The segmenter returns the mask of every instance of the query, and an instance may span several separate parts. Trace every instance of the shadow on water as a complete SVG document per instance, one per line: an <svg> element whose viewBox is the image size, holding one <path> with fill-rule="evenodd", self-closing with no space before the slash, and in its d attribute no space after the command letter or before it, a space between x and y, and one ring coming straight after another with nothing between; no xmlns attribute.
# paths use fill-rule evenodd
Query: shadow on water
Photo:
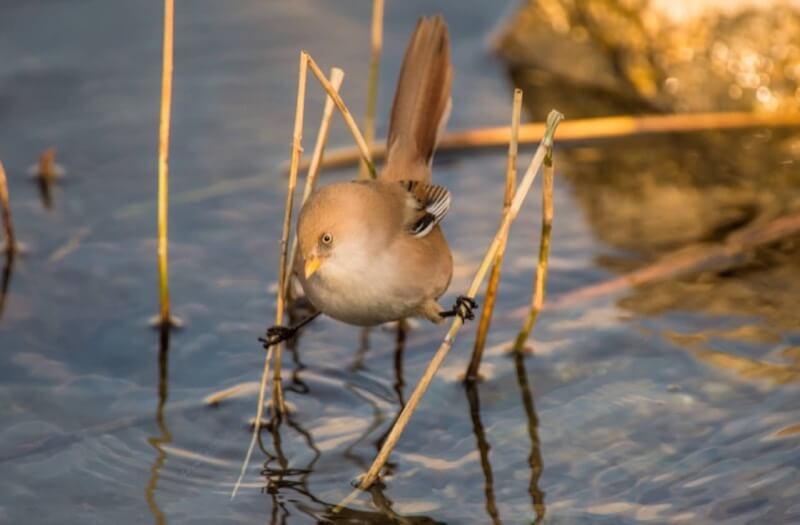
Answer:
<svg viewBox="0 0 800 525"><path fill-rule="evenodd" d="M161 473L167 458L167 454L161 446L172 443L173 438L167 425L164 410L168 399L169 385L169 374L168 370L170 335L170 327L162 326L159 330L158 375L158 391L156 417L156 421L159 431L159 435L148 438L148 442L156 451L156 457L150 470L150 476L145 491L145 498L156 525L164 525L166 521L165 516L158 504L156 497L157 488Z"/></svg>

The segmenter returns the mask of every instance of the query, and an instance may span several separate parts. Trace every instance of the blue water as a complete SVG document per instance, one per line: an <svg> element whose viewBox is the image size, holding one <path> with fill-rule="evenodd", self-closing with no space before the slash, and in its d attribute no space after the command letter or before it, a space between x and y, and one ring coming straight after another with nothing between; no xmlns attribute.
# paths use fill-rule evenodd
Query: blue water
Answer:
<svg viewBox="0 0 800 525"><path fill-rule="evenodd" d="M367 73L370 9L367 1L177 1L174 103L171 156L170 274L173 309L188 325L171 336L167 355L146 322L157 309L155 190L162 9L159 2L6 0L0 8L0 157L7 168L17 234L29 249L14 265L0 329L0 523L310 523L335 519L328 510L351 491L351 482L368 467L376 448L443 336L444 328L419 323L399 351L392 329L372 329L365 351L360 330L328 320L317 321L301 337L296 355L288 354L287 399L296 412L276 437L264 432L265 453L257 449L240 494L231 502L229 494L249 439L247 424L257 403L252 393L209 409L202 397L239 382L258 381L264 354L256 340L274 316L273 295L285 185L280 166L289 156L299 49L307 49L324 69L337 65L347 71L342 94L357 115L362 111ZM545 510L547 523L792 523L800 518L800 444L797 433L775 434L800 422L797 382L747 377L703 358L683 335L704 335L704 349L770 361L790 372L798 367L780 353L800 341L798 327L776 326L770 337L750 339L712 335L766 322L763 317L678 307L652 313L624 307L616 295L543 313L531 341L537 353L517 360L504 353L522 321L511 313L528 303L538 238L540 200L535 193L512 233L495 320L473 406L460 380L472 347L474 326L465 328L391 458L391 471L381 490L360 496L338 519L348 523L434 523L527 523ZM377 134L382 135L405 42L419 13L442 12L451 28L455 74L451 130L507 122L512 88L503 65L487 51L487 41L507 7L471 0L459 2L387 2ZM434 177L455 195L445 229L456 256L456 274L445 304L464 291L498 223L505 159L502 152L439 156ZM554 296L615 275L598 258L615 252L593 230L565 179L558 178L549 295ZM52 210L47 210L25 172L43 149L54 146L68 176L54 188ZM310 152L324 95L310 82L304 144ZM347 129L336 120L329 144L349 145ZM160 369L169 388L165 407L157 418ZM324 175L326 181L355 175L348 170Z"/></svg>

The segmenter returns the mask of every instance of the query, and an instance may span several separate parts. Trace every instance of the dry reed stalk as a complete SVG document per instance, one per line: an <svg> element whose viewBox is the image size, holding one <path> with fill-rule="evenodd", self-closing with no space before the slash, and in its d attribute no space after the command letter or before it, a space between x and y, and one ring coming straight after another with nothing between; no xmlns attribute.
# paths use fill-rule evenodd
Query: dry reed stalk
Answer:
<svg viewBox="0 0 800 525"><path fill-rule="evenodd" d="M800 113L765 114L744 112L710 112L706 113L660 115L618 116L582 119L565 122L559 129L559 143L603 139L609 139L652 134L712 130L740 129L758 127L787 127L800 126ZM510 136L510 128L501 126L451 132L444 135L437 146L437 151L502 146L508 143ZM362 153L350 147L329 150L324 163L325 168L337 168L357 163ZM532 123L520 126L519 144L535 143L543 137L545 126ZM369 151L374 162L385 158L385 144L378 140ZM307 166L308 162L305 158L301 164L301 169Z"/></svg>
<svg viewBox="0 0 800 525"><path fill-rule="evenodd" d="M321 168L321 164L327 139L329 134L330 124L334 109L334 103L331 97L327 95L310 165L306 177L302 200L302 204L307 200L314 188ZM286 281L283 283L285 290L286 297L290 297L291 287L290 287L292 271L297 254L297 236L295 235L293 239L287 266L289 270L286 275ZM333 67L331 71L330 81L332 86L337 93L340 90L344 75L343 69Z"/></svg>
<svg viewBox="0 0 800 525"><path fill-rule="evenodd" d="M365 163L370 174L371 178L376 178L376 171L370 155L369 149L355 121L343 100L333 87L329 80L325 76L315 61L311 57L307 55L308 65L314 75L338 108L356 143L360 157Z"/></svg>
<svg viewBox="0 0 800 525"><path fill-rule="evenodd" d="M51 147L42 152L39 158L38 164L36 168L36 174L37 176L50 182L63 176L64 172L62 167L56 162L56 149Z"/></svg>
<svg viewBox="0 0 800 525"><path fill-rule="evenodd" d="M546 154L552 145L553 135L563 115L554 110L548 116L545 135L526 171L515 194L510 207L503 215L501 223L493 239L490 244L465 296L475 297L507 234L511 224L516 217L532 185ZM463 325L463 320L456 315L445 337L393 426L376 458L366 474L359 484L359 490L366 490L378 477L380 470L384 465L434 376L453 344L456 335Z"/></svg>
<svg viewBox="0 0 800 525"><path fill-rule="evenodd" d="M367 99L364 123L364 129L365 141L368 148L372 147L374 141L375 129L375 120L377 105L380 58L382 46L383 20L384 3L383 0L373 0L373 6L371 32L371 55L368 82L368 88ZM359 172L359 179L365 179L369 178L369 169L366 163L362 161Z"/></svg>
<svg viewBox="0 0 800 525"><path fill-rule="evenodd" d="M266 353L261 382L258 395L258 402L256 416L253 425L253 431L250 442L237 479L234 485L231 495L231 500L234 499L243 480L262 427L263 413L270 368L274 346L271 346Z"/></svg>
<svg viewBox="0 0 800 525"><path fill-rule="evenodd" d="M489 279L482 311L476 334L476 338L471 359L468 366L465 379L469 381L479 380L479 369L486 340L491 323L492 316L499 284L506 243L503 242L496 255ZM509 144L506 173L506 181L503 208L503 214L507 213L513 199L516 180L516 170L518 146L518 134L523 92L519 89L515 89L513 99L511 133Z"/></svg>
<svg viewBox="0 0 800 525"><path fill-rule="evenodd" d="M11 258L17 252L17 247L12 218L6 173L2 161L0 161L0 213L2 214L5 236L5 244L4 248L7 258Z"/></svg>
<svg viewBox="0 0 800 525"><path fill-rule="evenodd" d="M544 303L549 257L553 215L554 211L553 198L554 165L552 157L552 145L547 152L544 162L542 185L542 224L537 269L530 310L521 330L518 334L513 347L513 352L521 352L533 328Z"/></svg>
<svg viewBox="0 0 800 525"><path fill-rule="evenodd" d="M288 258L288 245L292 216L299 161L302 149L302 136L307 72L310 59L309 55L303 51L300 55L296 107L291 158L291 166L286 198L284 219L280 246L281 250L280 254L278 286L276 297L275 326L283 323L286 302L286 297L284 284L291 272L287 266ZM286 413L281 381L282 351L283 345L279 343L276 347L274 356L273 407L277 406L277 413L282 414ZM256 423L257 433L260 422L257 417ZM266 378L262 377L262 383L266 383Z"/></svg>
<svg viewBox="0 0 800 525"><path fill-rule="evenodd" d="M167 326L171 324L169 288L168 280L168 164L172 94L173 55L174 0L164 0L164 26L162 60L162 83L159 128L158 185L158 261L160 308L158 320L158 325Z"/></svg>

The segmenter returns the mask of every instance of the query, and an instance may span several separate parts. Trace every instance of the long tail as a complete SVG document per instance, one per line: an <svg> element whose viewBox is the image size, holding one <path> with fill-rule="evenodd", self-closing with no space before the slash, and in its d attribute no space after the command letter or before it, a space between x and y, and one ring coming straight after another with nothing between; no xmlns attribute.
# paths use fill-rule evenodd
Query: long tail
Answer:
<svg viewBox="0 0 800 525"><path fill-rule="evenodd" d="M391 180L414 180L431 181L430 164L439 134L449 117L452 70L450 62L450 50L447 26L441 16L437 15L429 18L420 18L407 48L399 77L391 115L387 144L388 157L382 177Z"/></svg>

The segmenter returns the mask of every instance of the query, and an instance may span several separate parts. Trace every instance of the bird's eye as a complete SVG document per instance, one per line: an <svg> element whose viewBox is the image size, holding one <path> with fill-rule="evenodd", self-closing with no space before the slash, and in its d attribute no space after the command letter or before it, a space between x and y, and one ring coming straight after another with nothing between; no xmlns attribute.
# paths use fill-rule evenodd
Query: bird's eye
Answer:
<svg viewBox="0 0 800 525"><path fill-rule="evenodd" d="M321 237L320 239L322 243L326 245L330 245L332 243L333 239L332 235L329 233L324 233Z"/></svg>

